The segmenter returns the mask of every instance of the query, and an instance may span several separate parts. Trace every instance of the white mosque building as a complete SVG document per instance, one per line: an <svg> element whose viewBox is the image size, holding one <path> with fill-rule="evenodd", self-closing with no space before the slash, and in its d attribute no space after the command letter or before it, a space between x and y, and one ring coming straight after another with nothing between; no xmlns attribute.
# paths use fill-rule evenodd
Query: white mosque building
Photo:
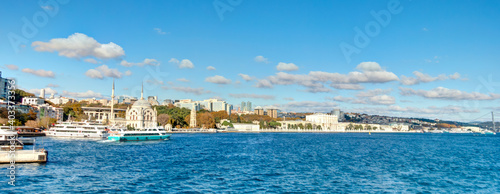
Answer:
<svg viewBox="0 0 500 194"><path fill-rule="evenodd" d="M152 108L151 104L146 100L144 98L142 88L141 90L141 98L132 105L131 107L127 108L126 113L126 125L137 129L152 128L157 127L157 110Z"/></svg>

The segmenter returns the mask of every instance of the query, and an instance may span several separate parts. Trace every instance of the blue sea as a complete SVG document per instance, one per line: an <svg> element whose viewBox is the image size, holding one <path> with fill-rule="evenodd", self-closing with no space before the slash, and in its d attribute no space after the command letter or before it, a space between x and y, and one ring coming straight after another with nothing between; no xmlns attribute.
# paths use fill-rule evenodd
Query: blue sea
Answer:
<svg viewBox="0 0 500 194"><path fill-rule="evenodd" d="M103 140L69 139L38 137L36 143L43 143L43 147L49 151L49 161L45 164L17 164L16 187L8 186L7 165L0 165L1 170L5 176L0 179L2 193L16 192L31 193L133 193L137 192L150 193L260 193L268 192L277 193L287 192L310 193L480 193L500 193L500 135L492 136L465 134L391 134L333 133L329 134L317 133L220 133L216 134L174 134L169 141L139 142L111 142Z"/></svg>

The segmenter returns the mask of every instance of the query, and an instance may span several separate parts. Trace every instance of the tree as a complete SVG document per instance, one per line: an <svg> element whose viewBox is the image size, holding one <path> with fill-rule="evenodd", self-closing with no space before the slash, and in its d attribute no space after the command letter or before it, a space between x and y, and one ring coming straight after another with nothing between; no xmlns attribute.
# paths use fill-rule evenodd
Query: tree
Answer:
<svg viewBox="0 0 500 194"><path fill-rule="evenodd" d="M38 122L34 120L28 120L25 124L25 126L35 128L39 128L40 126L39 122Z"/></svg>
<svg viewBox="0 0 500 194"><path fill-rule="evenodd" d="M169 123L170 119L170 116L167 114L160 114L157 119L159 124L162 126L164 126Z"/></svg>
<svg viewBox="0 0 500 194"><path fill-rule="evenodd" d="M301 122L299 125L298 123L298 128L303 129L304 129L304 126Z"/></svg>
<svg viewBox="0 0 500 194"><path fill-rule="evenodd" d="M313 128L311 123L307 123L305 126L305 129L312 129Z"/></svg>
<svg viewBox="0 0 500 194"><path fill-rule="evenodd" d="M368 130L372 130L372 127L369 125L367 125L366 128Z"/></svg>
<svg viewBox="0 0 500 194"><path fill-rule="evenodd" d="M281 126L281 123L274 121L272 121L268 123L268 125L270 128L274 128L275 129L280 126Z"/></svg>
<svg viewBox="0 0 500 194"><path fill-rule="evenodd" d="M216 127L216 123L214 118L211 113L206 112L208 113L202 113L197 115L197 122L198 126L206 128L214 128Z"/></svg>
<svg viewBox="0 0 500 194"><path fill-rule="evenodd" d="M221 111L213 112L211 112L212 115L215 120L216 124L217 123L221 122L219 121L223 119L228 119L229 117L229 116L226 111L222 110Z"/></svg>
<svg viewBox="0 0 500 194"><path fill-rule="evenodd" d="M345 129L349 130L353 130L354 129L354 125L351 123L345 127L347 128Z"/></svg>
<svg viewBox="0 0 500 194"><path fill-rule="evenodd" d="M43 118L39 120L39 126L44 128L47 129L51 127L49 126L51 126L57 122L57 119L49 117L43 117Z"/></svg>
<svg viewBox="0 0 500 194"><path fill-rule="evenodd" d="M234 127L232 123L225 121L221 124L224 126Z"/></svg>
<svg viewBox="0 0 500 194"><path fill-rule="evenodd" d="M316 128L316 129L321 130L322 129L321 125L318 125Z"/></svg>
<svg viewBox="0 0 500 194"><path fill-rule="evenodd" d="M379 128L375 126L371 129L376 130Z"/></svg>

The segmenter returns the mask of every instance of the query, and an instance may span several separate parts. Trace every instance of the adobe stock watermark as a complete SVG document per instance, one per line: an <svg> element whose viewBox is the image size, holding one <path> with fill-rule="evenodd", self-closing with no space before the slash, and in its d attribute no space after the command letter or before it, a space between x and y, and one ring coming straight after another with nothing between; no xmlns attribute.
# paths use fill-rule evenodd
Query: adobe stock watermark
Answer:
<svg viewBox="0 0 500 194"><path fill-rule="evenodd" d="M68 4L69 0L39 0L38 4L41 10L34 13L31 18L23 17L20 19L23 24L20 30L20 33L10 32L6 35L9 41L13 50L18 53L20 48L28 44L30 39L36 36L41 28L45 27L48 23L50 18L54 17L58 14L60 5Z"/></svg>
<svg viewBox="0 0 500 194"><path fill-rule="evenodd" d="M387 27L390 23L393 15L397 15L403 11L403 8L400 4L400 0L390 0L387 5L387 9L376 11L373 10L369 12L373 17L374 20L366 23L364 27L364 31L358 27L354 27L355 35L353 39L353 45L345 42L341 42L339 46L348 64L351 62L351 58L353 54L360 54L363 48L367 47L370 43L372 38L376 37L380 34L383 27Z"/></svg>
<svg viewBox="0 0 500 194"><path fill-rule="evenodd" d="M214 8L221 22L222 21L224 20L224 14L229 11L230 12L234 11L234 8L240 5L243 1L244 0L214 0L213 3Z"/></svg>
<svg viewBox="0 0 500 194"><path fill-rule="evenodd" d="M14 130L15 118L15 113L16 115L15 108L15 91L14 91L16 88L14 79L10 79L7 84L7 88L8 90L6 98L7 98L8 123L10 124L10 130L12 131ZM8 184L14 186L15 186L16 179L16 175L15 158L16 146L17 134L15 135L8 136L9 143L10 145L9 150L8 157L10 160L10 164L8 168L9 172L8 175L9 179Z"/></svg>

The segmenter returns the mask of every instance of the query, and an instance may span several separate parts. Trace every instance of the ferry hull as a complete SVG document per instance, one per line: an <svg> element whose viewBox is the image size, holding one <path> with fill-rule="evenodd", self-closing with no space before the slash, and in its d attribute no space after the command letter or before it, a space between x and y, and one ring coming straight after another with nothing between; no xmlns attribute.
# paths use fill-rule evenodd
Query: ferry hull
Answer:
<svg viewBox="0 0 500 194"><path fill-rule="evenodd" d="M159 140L167 140L169 139L171 135L159 135L157 136L126 136L122 137L118 136L110 136L109 135L108 140L119 141L142 141Z"/></svg>
<svg viewBox="0 0 500 194"><path fill-rule="evenodd" d="M50 132L45 134L47 135L45 136L54 137L66 137L83 138L105 138L109 136L109 134L94 134L76 133L56 133Z"/></svg>

